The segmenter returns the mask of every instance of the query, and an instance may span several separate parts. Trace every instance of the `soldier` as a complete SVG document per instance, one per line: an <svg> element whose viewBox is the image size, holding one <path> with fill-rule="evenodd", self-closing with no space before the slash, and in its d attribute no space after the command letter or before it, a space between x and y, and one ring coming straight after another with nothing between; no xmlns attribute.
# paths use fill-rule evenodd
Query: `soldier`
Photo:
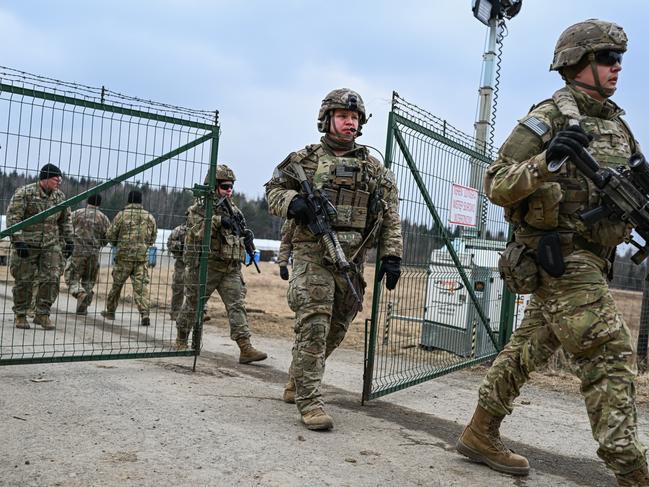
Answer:
<svg viewBox="0 0 649 487"><path fill-rule="evenodd" d="M233 219L237 216L244 218L239 209L232 204L232 208L235 215L231 215L224 204L216 204L212 218L211 241L208 256L208 268L205 295L207 300L215 290L219 293L227 311L230 328L230 336L237 344L240 350L239 362L245 364L266 359L267 354L255 349L250 342L250 333L245 306L245 286L241 272L241 265L245 257L245 240L253 237L251 232L244 235L237 235ZM205 221L205 202L200 200L189 208L189 214L187 220L185 286L185 300L177 322L177 349L186 349L199 300L199 280L200 258ZM216 171L217 188L216 195L219 200L232 198L235 179L234 173L227 165L219 164Z"/></svg>
<svg viewBox="0 0 649 487"><path fill-rule="evenodd" d="M108 241L118 249L114 268L112 273L113 283L106 302L106 310L102 311L101 315L110 320L115 319L115 312L122 287L129 277L133 288L134 300L140 313L142 326L150 326L149 309L150 305L148 288L149 280L147 264L147 252L149 247L154 244L157 234L157 227L154 217L142 207L142 193L137 190L131 190L128 195L126 207L116 215L107 232Z"/></svg>
<svg viewBox="0 0 649 487"><path fill-rule="evenodd" d="M171 319L175 321L182 307L184 296L184 279L185 263L183 257L185 250L185 241L187 230L186 221L172 230L167 242L167 247L174 259L174 269L172 279L172 295L170 315Z"/></svg>
<svg viewBox="0 0 649 487"><path fill-rule="evenodd" d="M49 317L51 306L58 296L63 258L71 255L74 249L73 232L70 217L70 209L67 207L61 211L53 214L38 223L26 227L11 236L12 248L10 271L15 281L13 289L15 324L17 328L30 329L26 316L31 302L34 283L38 282L34 323L46 330L56 328ZM38 182L19 187L10 200L7 210L7 226L9 227L61 203L67 198L59 189L62 179L62 173L58 167L52 164L45 164L40 171Z"/></svg>
<svg viewBox="0 0 649 487"><path fill-rule="evenodd" d="M599 444L598 455L615 474L620 486L649 486L645 449L638 437L635 401L636 363L630 333L610 294L606 277L617 245L629 238L630 230L624 223L605 219L592 226L585 225L578 217L582 212L600 205L598 193L592 182L581 174L571 162L585 147L603 166L618 166L626 163L631 155L640 149L628 126L621 117L624 112L609 99L615 91L627 42L623 29L614 23L592 19L570 26L559 36L550 70L558 70L567 85L536 106L519 123L501 148L498 158L488 169L485 179L486 194L492 202L505 208L505 216L515 229L515 237L503 254L500 266L509 287L516 292L532 293L523 321L492 365L480 387L478 405L473 417L457 442L459 452L496 470L525 476L530 469L527 459L508 450L500 440L499 429L502 419L513 411L513 402L532 371L542 367L560 346L570 354L579 377L593 434ZM564 161L558 172L549 172L548 165L552 161Z"/></svg>
<svg viewBox="0 0 649 487"><path fill-rule="evenodd" d="M277 261L279 267L280 277L285 281L289 279L289 273L288 266L292 251L292 239L295 228L295 221L287 218L282 225L281 230L281 241Z"/></svg>
<svg viewBox="0 0 649 487"><path fill-rule="evenodd" d="M88 197L86 207L72 212L72 220L75 246L72 256L68 259L64 275L69 291L77 300L76 313L80 315L85 315L94 295L93 289L95 285L100 267L99 260L100 251L108 243L107 232L110 222L107 216L99 209L102 199L100 193Z"/></svg>
<svg viewBox="0 0 649 487"><path fill-rule="evenodd" d="M358 93L348 89L338 89L329 93L322 102L318 117L318 130L325 134L319 143L290 154L276 169L271 180L265 185L270 214L294 220L296 226L292 236L293 272L288 291L289 306L296 314L295 339L288 383L284 392L285 402L295 402L307 429L326 430L333 428L332 418L325 413L320 390L326 359L341 343L351 322L363 305L354 297L354 292L362 299L366 283L363 278L363 268L367 249L375 245L378 237L382 240L378 251L382 262L378 276L387 275L386 284L389 290L393 290L400 276L402 245L397 189L394 175L370 155L367 148L355 142L367 120L364 104ZM313 189L327 194L338 215L331 223L351 268L348 273L351 283L337 270L330 254L326 252L321 238L314 236L308 227L316 218L295 176L301 167Z"/></svg>

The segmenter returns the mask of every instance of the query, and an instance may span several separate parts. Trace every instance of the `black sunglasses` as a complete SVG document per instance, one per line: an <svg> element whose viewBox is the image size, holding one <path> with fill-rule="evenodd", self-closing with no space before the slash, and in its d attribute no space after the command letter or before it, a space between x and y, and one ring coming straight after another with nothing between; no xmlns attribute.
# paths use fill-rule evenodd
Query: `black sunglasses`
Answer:
<svg viewBox="0 0 649 487"><path fill-rule="evenodd" d="M225 190L229 190L233 188L233 184L229 183L220 183L219 186L220 189Z"/></svg>
<svg viewBox="0 0 649 487"><path fill-rule="evenodd" d="M605 66L613 66L617 63L622 64L623 53L616 51L606 50L604 51L599 51L595 53L595 59L596 63Z"/></svg>

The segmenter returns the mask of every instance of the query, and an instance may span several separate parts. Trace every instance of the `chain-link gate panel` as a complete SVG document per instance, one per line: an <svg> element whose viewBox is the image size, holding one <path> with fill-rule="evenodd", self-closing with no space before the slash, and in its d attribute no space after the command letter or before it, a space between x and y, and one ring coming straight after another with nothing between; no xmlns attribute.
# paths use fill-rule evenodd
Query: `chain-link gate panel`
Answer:
<svg viewBox="0 0 649 487"><path fill-rule="evenodd" d="M501 208L489 204L482 190L484 172L491 161L489 157L477 151L475 139L459 131L440 119L401 98L395 92L388 124L386 163L395 174L399 190L404 250L401 278L395 291L389 291L379 282L374 283L372 316L367 325L363 400L369 400L495 357L511 330L513 301L497 271L498 254L504 249L508 232Z"/></svg>
<svg viewBox="0 0 649 487"><path fill-rule="evenodd" d="M219 132L217 112L191 110L124 96L107 90L42 77L0 67L0 203L2 215L0 258L0 365L26 363L199 354L203 307L196 311L193 346L186 350L176 347L176 324L172 319L182 297L183 279L178 260L183 254L171 253L166 244L172 229L184 222L186 210L194 198L190 188L215 170ZM61 196L49 185L57 173L48 163L62 171ZM196 285L205 286L205 257L201 279ZM210 225L206 225L203 241L209 242ZM211 220L210 204L205 218Z"/></svg>

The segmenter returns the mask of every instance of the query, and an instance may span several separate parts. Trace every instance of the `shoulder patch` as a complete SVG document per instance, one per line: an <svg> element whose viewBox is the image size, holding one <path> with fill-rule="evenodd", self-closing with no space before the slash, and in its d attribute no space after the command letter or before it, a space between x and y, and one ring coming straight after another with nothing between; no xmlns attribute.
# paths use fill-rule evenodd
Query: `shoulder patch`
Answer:
<svg viewBox="0 0 649 487"><path fill-rule="evenodd" d="M543 139L550 133L551 127L542 120L534 116L530 116L523 119L520 123L524 126Z"/></svg>

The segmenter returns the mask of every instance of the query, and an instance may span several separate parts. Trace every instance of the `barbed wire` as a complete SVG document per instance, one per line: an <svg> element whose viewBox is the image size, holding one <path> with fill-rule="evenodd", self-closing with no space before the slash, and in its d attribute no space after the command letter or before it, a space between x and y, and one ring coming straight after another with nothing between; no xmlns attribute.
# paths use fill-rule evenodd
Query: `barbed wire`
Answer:
<svg viewBox="0 0 649 487"><path fill-rule="evenodd" d="M126 95L101 87L94 87L78 83L65 81L34 74L4 66L0 66L0 82L13 85L19 85L24 88L28 87L56 94L64 94L103 104L107 103L125 108L130 108L167 115L173 115L177 117L207 123L214 124L218 116L218 111L200 110L187 108Z"/></svg>

